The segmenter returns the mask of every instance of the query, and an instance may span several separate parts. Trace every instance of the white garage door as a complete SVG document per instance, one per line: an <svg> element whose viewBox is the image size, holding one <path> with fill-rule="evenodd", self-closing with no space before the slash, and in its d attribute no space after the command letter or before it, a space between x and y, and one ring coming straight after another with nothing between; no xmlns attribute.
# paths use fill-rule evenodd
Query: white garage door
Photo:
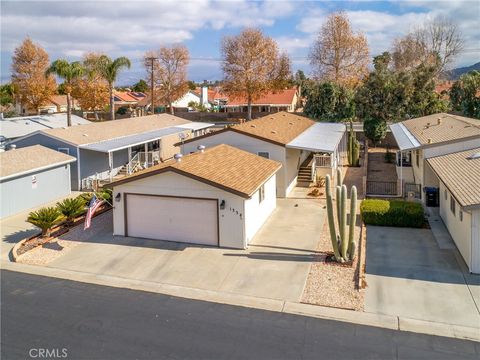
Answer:
<svg viewBox="0 0 480 360"><path fill-rule="evenodd" d="M126 232L126 236L163 240L209 245L218 246L217 207L217 200L171 197L165 197L149 195L142 195L126 194L127 211L126 218L127 223Z"/></svg>

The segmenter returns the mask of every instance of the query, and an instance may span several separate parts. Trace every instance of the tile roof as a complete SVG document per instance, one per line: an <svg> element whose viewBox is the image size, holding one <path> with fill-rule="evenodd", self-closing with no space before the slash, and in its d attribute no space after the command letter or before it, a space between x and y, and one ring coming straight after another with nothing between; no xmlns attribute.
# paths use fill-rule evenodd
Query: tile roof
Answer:
<svg viewBox="0 0 480 360"><path fill-rule="evenodd" d="M422 145L432 144L457 140L470 137L480 136L480 120L473 119L460 116L443 113L434 114L401 122L407 129L418 141Z"/></svg>
<svg viewBox="0 0 480 360"><path fill-rule="evenodd" d="M290 89L286 89L275 92L269 92L263 95L259 98L253 101L253 105L291 105L294 101L297 90L295 87ZM247 106L247 99L242 97L230 97L228 102L226 106L241 106L239 105Z"/></svg>
<svg viewBox="0 0 480 360"><path fill-rule="evenodd" d="M3 180L18 175L30 173L38 169L42 169L49 168L54 166L72 162L77 160L75 158L67 154L50 149L40 145L32 146L0 152L0 178Z"/></svg>
<svg viewBox="0 0 480 360"><path fill-rule="evenodd" d="M480 207L480 148L468 150L427 159L427 161L437 175L453 195L462 207ZM469 158L475 154L479 155L475 158Z"/></svg>
<svg viewBox="0 0 480 360"><path fill-rule="evenodd" d="M132 102L137 102L138 100L136 97L132 96L133 95L129 92L123 91L115 91L115 101Z"/></svg>
<svg viewBox="0 0 480 360"><path fill-rule="evenodd" d="M282 164L224 144L205 149L204 153L198 152L184 156L179 163L172 160L138 172L110 184L107 186L111 187L168 171L172 171L233 193L245 198L250 198L258 189L262 185L274 174L280 169Z"/></svg>
<svg viewBox="0 0 480 360"><path fill-rule="evenodd" d="M44 133L59 138L76 145L83 145L131 135L138 134L173 126L190 123L190 121L167 114L156 114L147 116L123 119L111 121L95 122L86 125L82 125L66 128L62 128L43 130Z"/></svg>
<svg viewBox="0 0 480 360"><path fill-rule="evenodd" d="M195 141L206 137L213 136L218 133L228 131L233 131L264 140L279 145L284 146L290 142L310 127L316 123L316 122L308 118L291 113L283 111L281 112L273 113L269 115L221 130L186 140L185 143Z"/></svg>

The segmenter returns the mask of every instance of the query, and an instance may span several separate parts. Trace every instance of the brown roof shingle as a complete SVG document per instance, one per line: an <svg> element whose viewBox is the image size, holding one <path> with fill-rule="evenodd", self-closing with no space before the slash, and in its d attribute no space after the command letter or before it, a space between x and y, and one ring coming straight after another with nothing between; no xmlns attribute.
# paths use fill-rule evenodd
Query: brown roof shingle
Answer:
<svg viewBox="0 0 480 360"><path fill-rule="evenodd" d="M422 145L433 144L477 136L480 137L480 120L473 119L444 113L439 113L413 119L410 119L402 122L409 131L418 141Z"/></svg>
<svg viewBox="0 0 480 360"><path fill-rule="evenodd" d="M427 159L427 162L453 195L462 207L476 206L480 206L480 148L449 154ZM475 154L479 154L478 158L469 158Z"/></svg>
<svg viewBox="0 0 480 360"><path fill-rule="evenodd" d="M53 150L40 145L32 146L0 152L0 178L5 178L30 172L32 172L37 169L52 167L59 164L76 161L75 158L64 153Z"/></svg>
<svg viewBox="0 0 480 360"><path fill-rule="evenodd" d="M251 197L258 189L267 180L280 169L281 163L267 159L225 144L221 144L207 149L202 153L198 152L184 156L180 162L172 160L138 172L110 184L107 186L111 187L164 172L168 171L172 171L225 190L246 198Z"/></svg>
<svg viewBox="0 0 480 360"><path fill-rule="evenodd" d="M169 127L190 123L190 121L167 114L156 114L147 116L110 121L98 122L66 128L59 128L43 130L43 132L52 136L59 138L76 145L83 145L121 137L131 135L143 133L154 130Z"/></svg>
<svg viewBox="0 0 480 360"><path fill-rule="evenodd" d="M234 131L277 144L278 145L284 146L294 139L315 123L316 122L308 118L291 113L282 111L253 120L221 130L186 140L185 143L196 141L206 137L213 136L217 133L228 131Z"/></svg>

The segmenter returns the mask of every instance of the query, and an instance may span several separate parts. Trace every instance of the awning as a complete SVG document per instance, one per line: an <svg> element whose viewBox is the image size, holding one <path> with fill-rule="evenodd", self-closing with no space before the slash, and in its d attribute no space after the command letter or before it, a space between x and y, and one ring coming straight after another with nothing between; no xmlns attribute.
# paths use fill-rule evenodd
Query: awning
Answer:
<svg viewBox="0 0 480 360"><path fill-rule="evenodd" d="M197 122L186 123L188 124L177 125L176 127L185 129L189 129L193 131L201 130L207 128L212 127L216 124L209 123Z"/></svg>
<svg viewBox="0 0 480 360"><path fill-rule="evenodd" d="M168 127L170 128L165 128L138 134L117 138L112 139L90 144L80 145L79 148L94 151L107 153L120 150L134 146L143 144L150 141L153 141L172 134L184 132L185 130L184 128L176 127Z"/></svg>
<svg viewBox="0 0 480 360"><path fill-rule="evenodd" d="M398 146L401 151L414 149L420 147L421 145L411 133L407 129L402 123L391 124L390 127Z"/></svg>
<svg viewBox="0 0 480 360"><path fill-rule="evenodd" d="M346 125L339 123L316 123L310 127L286 145L287 148L292 148L316 152L324 152L333 153L337 148L346 130Z"/></svg>

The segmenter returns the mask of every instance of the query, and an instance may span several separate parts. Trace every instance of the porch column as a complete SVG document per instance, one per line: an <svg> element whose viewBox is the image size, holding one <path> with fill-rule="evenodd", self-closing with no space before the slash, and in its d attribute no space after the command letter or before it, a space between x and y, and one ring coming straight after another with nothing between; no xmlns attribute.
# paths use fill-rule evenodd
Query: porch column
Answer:
<svg viewBox="0 0 480 360"><path fill-rule="evenodd" d="M108 152L109 169L109 177L111 182L113 179L113 173L112 175L113 167L113 154L112 152Z"/></svg>
<svg viewBox="0 0 480 360"><path fill-rule="evenodd" d="M403 198L403 153L400 149L400 188L401 186L400 193L400 194Z"/></svg>
<svg viewBox="0 0 480 360"><path fill-rule="evenodd" d="M132 148L130 147L128 147L128 162L130 163L132 159Z"/></svg>

